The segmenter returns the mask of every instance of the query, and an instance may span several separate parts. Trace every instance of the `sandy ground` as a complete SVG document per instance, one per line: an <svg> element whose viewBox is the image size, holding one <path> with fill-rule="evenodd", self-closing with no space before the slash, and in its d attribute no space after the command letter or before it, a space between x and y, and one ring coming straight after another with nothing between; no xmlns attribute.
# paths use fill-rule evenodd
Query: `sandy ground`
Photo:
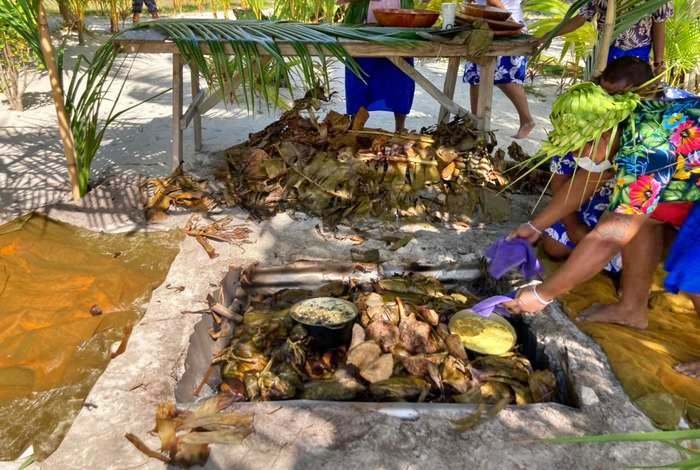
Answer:
<svg viewBox="0 0 700 470"><path fill-rule="evenodd" d="M67 175L46 76L38 76L30 83L27 96L27 109L23 112L10 111L5 102L0 103L0 222L6 221L28 211L67 198ZM96 178L117 174L165 175L170 172L171 93L166 94L127 113L111 126L93 163L93 172ZM201 168L200 164L217 152L246 139L249 133L261 129L279 116L278 112L257 112L254 116L239 107L221 104L204 116L204 152L195 154L191 129L185 132L186 171ZM119 106L127 107L171 87L171 61L168 55L139 55L126 63L131 69ZM529 95L529 103L538 125L529 139L519 142L527 151L534 152L544 135L551 103L556 93L556 86L538 80L535 84L536 92ZM498 89L495 93L492 125L501 146L507 147L518 126L518 118L512 105ZM412 130L435 123L439 105L421 88L417 86L413 108L406 125ZM70 70L71 65L79 54L91 54L99 42L105 40L107 26L103 19L91 18L90 25L95 35L86 46L69 45L66 51L66 69ZM436 84L441 85L447 61L421 61L416 67ZM338 66L332 76L334 91L338 92L329 107L344 113L343 84L343 70ZM373 113L367 126L393 129L393 116L389 113ZM459 82L456 92L458 102L467 103L468 86ZM185 90L189 90L189 75L185 73Z"/></svg>

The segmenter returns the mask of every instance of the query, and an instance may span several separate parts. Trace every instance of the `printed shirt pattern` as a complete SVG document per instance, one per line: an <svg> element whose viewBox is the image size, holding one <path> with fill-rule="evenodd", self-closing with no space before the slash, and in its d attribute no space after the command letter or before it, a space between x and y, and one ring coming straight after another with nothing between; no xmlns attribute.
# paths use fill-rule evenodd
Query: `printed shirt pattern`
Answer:
<svg viewBox="0 0 700 470"><path fill-rule="evenodd" d="M621 34L612 45L625 51L651 45L651 32L653 23L658 22L663 22L672 17L674 12L673 3L669 2L650 15L643 18L637 23ZM596 14L598 14L597 24L599 32L605 26L605 14L607 10L607 0L592 0L578 11L587 21L591 21Z"/></svg>
<svg viewBox="0 0 700 470"><path fill-rule="evenodd" d="M609 210L616 213L649 215L654 211L660 202L700 202L700 97L666 101L653 101L643 102L623 128L620 148L613 163L616 170L615 184Z"/></svg>

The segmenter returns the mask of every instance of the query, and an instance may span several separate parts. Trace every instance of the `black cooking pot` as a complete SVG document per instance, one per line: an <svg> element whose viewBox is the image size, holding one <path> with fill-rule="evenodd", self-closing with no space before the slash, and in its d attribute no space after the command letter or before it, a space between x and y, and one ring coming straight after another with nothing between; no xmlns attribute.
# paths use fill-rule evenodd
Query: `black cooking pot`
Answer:
<svg viewBox="0 0 700 470"><path fill-rule="evenodd" d="M299 302L291 307L290 316L297 322L304 326L312 340L315 347L322 351L350 343L352 332L352 328L358 313L357 307L349 301L330 297L318 297ZM323 309L326 315L314 315L319 309Z"/></svg>

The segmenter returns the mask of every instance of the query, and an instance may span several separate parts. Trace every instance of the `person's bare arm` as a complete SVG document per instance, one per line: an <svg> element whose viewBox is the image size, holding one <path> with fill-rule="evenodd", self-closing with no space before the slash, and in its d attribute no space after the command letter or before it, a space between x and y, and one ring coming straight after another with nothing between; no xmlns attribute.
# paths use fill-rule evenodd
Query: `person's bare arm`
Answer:
<svg viewBox="0 0 700 470"><path fill-rule="evenodd" d="M652 41L654 61L654 72L658 74L664 71L665 49L665 22L654 22L652 26Z"/></svg>
<svg viewBox="0 0 700 470"><path fill-rule="evenodd" d="M505 10L509 10L501 0L487 0L487 5Z"/></svg>
<svg viewBox="0 0 700 470"><path fill-rule="evenodd" d="M553 299L565 293L599 273L610 260L627 244L636 236L642 226L646 221L648 216L607 213L590 233L584 237L563 266L558 270L537 289L540 295L547 299Z"/></svg>
<svg viewBox="0 0 700 470"><path fill-rule="evenodd" d="M569 182L565 184L556 191L555 195L550 202L532 221L533 225L541 229L545 228L550 226L559 220L577 211L580 207L582 203L588 201L595 192L604 182L609 177L609 173L591 173L579 168Z"/></svg>
<svg viewBox="0 0 700 470"><path fill-rule="evenodd" d="M585 24L586 20L583 16L579 14L570 19L562 28L558 33L557 36L561 36L572 32L576 30Z"/></svg>
<svg viewBox="0 0 700 470"><path fill-rule="evenodd" d="M541 301L549 301L568 292L578 285L590 279L602 270L612 257L634 238L646 221L648 216L608 213L592 231L580 242L566 261L553 275L535 288L527 288L519 290L515 299L503 305L515 313L533 312L541 311L546 305Z"/></svg>

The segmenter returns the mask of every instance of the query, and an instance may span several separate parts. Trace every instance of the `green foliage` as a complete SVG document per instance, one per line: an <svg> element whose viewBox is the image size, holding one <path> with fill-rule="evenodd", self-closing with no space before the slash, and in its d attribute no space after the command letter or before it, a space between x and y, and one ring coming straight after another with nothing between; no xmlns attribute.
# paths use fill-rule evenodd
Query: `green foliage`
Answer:
<svg viewBox="0 0 700 470"><path fill-rule="evenodd" d="M314 91L320 86L328 90L327 58L335 58L359 76L363 75L357 64L337 39L352 39L409 48L415 41L421 40L415 33L393 28L365 27L360 28L336 25L267 21L225 21L206 19L171 19L139 24L139 29L158 29L174 41L186 61L197 64L203 76L211 86L215 86L224 92L227 84L238 84L247 109L252 109L258 92L269 105L278 102L280 85L288 82L291 71L296 72L302 86ZM296 59L292 62L282 55L280 48L282 43L293 49ZM204 54L200 45L206 45L211 53L208 58ZM264 87L258 87L259 83L268 84ZM311 50L318 56L313 57Z"/></svg>
<svg viewBox="0 0 700 470"><path fill-rule="evenodd" d="M0 23L0 93L3 93L9 101L11 109L19 111L23 111L23 102L22 98L27 79L27 75L33 63L32 51L26 42L12 29L3 23Z"/></svg>
<svg viewBox="0 0 700 470"><path fill-rule="evenodd" d="M22 39L30 50L35 60L38 64L45 65L43 56L41 52L37 26L38 22L37 20L39 0L0 0L0 24L9 31Z"/></svg>
<svg viewBox="0 0 700 470"><path fill-rule="evenodd" d="M529 14L536 14L544 16L544 18L536 20L529 25L529 29L532 34L537 37L543 37L563 20L569 8L569 4L563 0L528 0L524 5L524 11ZM580 28L568 34L563 37L564 42L559 61L563 61L566 55L570 53L575 64L580 64L590 52L596 40L596 32L592 23L587 23Z"/></svg>
<svg viewBox="0 0 700 470"><path fill-rule="evenodd" d="M666 25L666 36L665 57L669 73L671 84L677 85L683 80L684 76L695 70L700 64L700 17L700 0L675 0L674 4L675 12L674 17L669 20Z"/></svg>
<svg viewBox="0 0 700 470"><path fill-rule="evenodd" d="M560 437L542 440L544 442L554 444L587 444L621 442L655 442L667 445L678 451L683 459L670 464L660 464L657 466L645 468L665 468L684 469L691 470L700 468L700 450L684 446L684 442L696 440L700 439L700 429L691 429L693 430L671 431L643 432L637 433L619 433L591 436L569 437Z"/></svg>
<svg viewBox="0 0 700 470"><path fill-rule="evenodd" d="M273 18L303 22L312 22L323 21L327 23L332 23L334 19L337 8L335 0L275 0L274 7Z"/></svg>
<svg viewBox="0 0 700 470"><path fill-rule="evenodd" d="M105 133L109 125L124 113L143 103L142 102L117 112L116 107L129 74L127 69L120 87L109 106L105 117L102 107L108 103L106 96L125 66L127 58L123 59L118 67L113 67L118 53L110 40L97 50L91 60L81 55L75 63L71 80L65 95L65 104L75 145L79 187L81 196L87 193L92 162L100 146ZM144 101L149 101L169 91L169 89ZM82 63L87 63L87 67L81 71Z"/></svg>

